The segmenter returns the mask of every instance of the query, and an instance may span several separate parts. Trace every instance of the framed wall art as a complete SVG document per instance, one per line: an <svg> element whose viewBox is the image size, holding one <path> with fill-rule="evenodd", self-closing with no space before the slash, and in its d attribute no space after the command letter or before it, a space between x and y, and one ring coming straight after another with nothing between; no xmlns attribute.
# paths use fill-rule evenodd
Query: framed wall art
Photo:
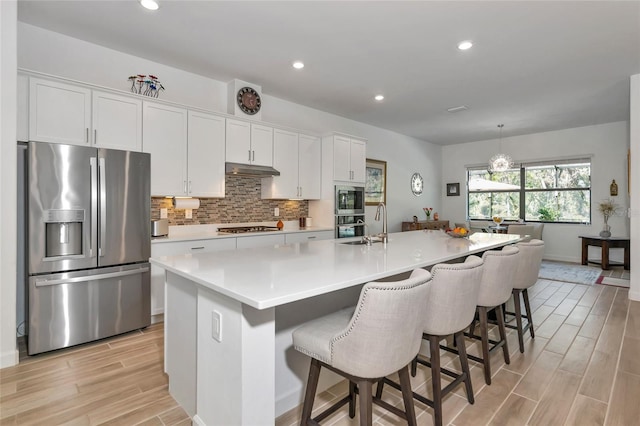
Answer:
<svg viewBox="0 0 640 426"><path fill-rule="evenodd" d="M383 161L371 159L366 159L366 170L365 193L365 205L377 205L381 202L386 203L386 170L387 162Z"/></svg>
<svg viewBox="0 0 640 426"><path fill-rule="evenodd" d="M459 196L460 194L460 184L458 183L448 183L446 184L447 196Z"/></svg>

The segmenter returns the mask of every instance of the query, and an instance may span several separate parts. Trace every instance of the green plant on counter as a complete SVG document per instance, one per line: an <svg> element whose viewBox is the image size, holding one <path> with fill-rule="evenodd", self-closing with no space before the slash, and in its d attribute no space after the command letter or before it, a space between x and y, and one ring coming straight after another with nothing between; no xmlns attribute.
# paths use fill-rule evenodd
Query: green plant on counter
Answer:
<svg viewBox="0 0 640 426"><path fill-rule="evenodd" d="M537 211L539 215L539 219L543 221L553 222L558 220L561 216L560 212L551 208L545 207L540 207Z"/></svg>

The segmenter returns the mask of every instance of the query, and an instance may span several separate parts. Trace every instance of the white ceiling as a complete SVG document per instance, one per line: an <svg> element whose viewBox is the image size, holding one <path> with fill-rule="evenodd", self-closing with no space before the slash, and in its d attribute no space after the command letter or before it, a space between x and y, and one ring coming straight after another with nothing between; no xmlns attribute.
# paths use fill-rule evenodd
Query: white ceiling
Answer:
<svg viewBox="0 0 640 426"><path fill-rule="evenodd" d="M441 145L498 138L497 123L504 123L503 137L583 126L629 119L629 75L640 73L640 1L439 1L282 1L161 1L157 12L146 11L135 1L18 1L18 20L222 81L237 78L260 85L267 94ZM468 39L476 45L464 53L456 48L457 42ZM299 58L307 64L302 71L293 70L291 63ZM446 109L464 104L469 110L452 114ZM384 93L384 102L373 102L374 94Z"/></svg>

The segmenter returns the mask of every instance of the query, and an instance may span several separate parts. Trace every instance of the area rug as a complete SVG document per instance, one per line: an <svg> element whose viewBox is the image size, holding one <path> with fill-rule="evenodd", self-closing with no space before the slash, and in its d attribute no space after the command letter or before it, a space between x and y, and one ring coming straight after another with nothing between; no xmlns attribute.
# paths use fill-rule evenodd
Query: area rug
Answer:
<svg viewBox="0 0 640 426"><path fill-rule="evenodd" d="M596 283L600 276L602 271L600 268L569 263L548 261L543 260L539 274L539 278L551 280L568 282L582 284L591 285Z"/></svg>
<svg viewBox="0 0 640 426"><path fill-rule="evenodd" d="M602 270L601 275L596 282L596 284L601 284L620 287L629 288L630 286L630 271L617 267L606 270Z"/></svg>

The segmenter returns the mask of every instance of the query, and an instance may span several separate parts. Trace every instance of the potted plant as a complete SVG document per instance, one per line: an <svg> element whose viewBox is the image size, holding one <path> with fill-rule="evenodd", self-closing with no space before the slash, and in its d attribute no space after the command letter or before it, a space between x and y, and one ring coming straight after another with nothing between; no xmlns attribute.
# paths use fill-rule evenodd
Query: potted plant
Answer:
<svg viewBox="0 0 640 426"><path fill-rule="evenodd" d="M617 213L619 209L619 205L615 203L612 199L608 199L599 203L598 206L599 211L601 212L604 218L604 225L603 229L599 235L604 238L608 238L611 236L610 227L608 224L609 217Z"/></svg>

